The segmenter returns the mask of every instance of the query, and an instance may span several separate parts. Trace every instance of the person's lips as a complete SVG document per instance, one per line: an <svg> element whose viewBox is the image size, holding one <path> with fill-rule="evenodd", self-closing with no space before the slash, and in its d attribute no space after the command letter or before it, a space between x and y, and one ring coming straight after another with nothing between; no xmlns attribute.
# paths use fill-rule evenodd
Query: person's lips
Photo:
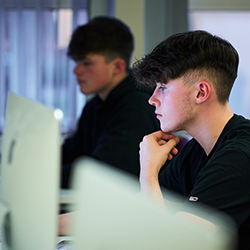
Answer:
<svg viewBox="0 0 250 250"><path fill-rule="evenodd" d="M159 118L163 116L159 113L157 112L155 112L155 113L157 118L159 119Z"/></svg>
<svg viewBox="0 0 250 250"><path fill-rule="evenodd" d="M77 79L77 80L79 84L80 85L85 84L85 81L83 80Z"/></svg>

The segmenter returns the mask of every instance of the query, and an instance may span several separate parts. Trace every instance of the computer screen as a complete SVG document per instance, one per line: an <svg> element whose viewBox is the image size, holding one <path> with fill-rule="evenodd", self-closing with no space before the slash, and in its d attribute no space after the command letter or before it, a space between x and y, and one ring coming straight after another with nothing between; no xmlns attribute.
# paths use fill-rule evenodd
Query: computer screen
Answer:
<svg viewBox="0 0 250 250"><path fill-rule="evenodd" d="M135 194L138 189L137 180L131 176L127 175L97 161L86 158L77 162L73 180L73 187L77 192L78 205L76 207L75 221L73 225L74 242L73 249L78 250L87 249L130 250L134 249L139 250L158 250L162 249L175 250L225 250L234 249L234 243L235 229L231 223L230 219L207 209L190 207L182 204L182 200L172 194L164 194L171 196L171 202L168 201L166 208L159 205L151 200L141 197L140 194ZM201 223L178 216L178 210L201 216L215 225L215 227L208 227Z"/></svg>
<svg viewBox="0 0 250 250"><path fill-rule="evenodd" d="M59 110L54 110L40 104L9 92L6 109L6 119L2 144L1 185L0 221L1 223L2 245L1 243L2 250L8 250L12 249L19 250L49 250L55 249L57 232L57 225L59 186L60 146L60 122L63 113Z"/></svg>

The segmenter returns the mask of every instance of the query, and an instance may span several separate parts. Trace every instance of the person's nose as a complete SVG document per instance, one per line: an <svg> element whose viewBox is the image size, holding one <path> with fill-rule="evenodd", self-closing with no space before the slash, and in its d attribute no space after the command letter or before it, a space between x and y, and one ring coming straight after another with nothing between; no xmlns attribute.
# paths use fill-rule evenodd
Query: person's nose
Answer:
<svg viewBox="0 0 250 250"><path fill-rule="evenodd" d="M75 67L73 72L77 75L78 75L82 74L83 70L83 66L79 63L77 63Z"/></svg>
<svg viewBox="0 0 250 250"><path fill-rule="evenodd" d="M148 101L150 105L155 106L159 106L160 105L160 101L157 96L157 88L149 99Z"/></svg>

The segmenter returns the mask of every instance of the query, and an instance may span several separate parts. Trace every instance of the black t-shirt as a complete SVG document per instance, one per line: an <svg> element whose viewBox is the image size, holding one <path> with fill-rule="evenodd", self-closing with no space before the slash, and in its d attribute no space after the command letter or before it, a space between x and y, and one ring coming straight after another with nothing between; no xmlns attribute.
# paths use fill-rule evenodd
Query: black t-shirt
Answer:
<svg viewBox="0 0 250 250"><path fill-rule="evenodd" d="M238 227L240 249L250 249L250 121L238 115L234 115L227 124L209 155L207 156L202 148L194 138L185 145L179 155L173 159L159 177L161 187L163 187L183 195L187 198L187 202L198 203L203 203L226 213L232 217Z"/></svg>
<svg viewBox="0 0 250 250"><path fill-rule="evenodd" d="M73 162L78 158L82 156L92 157L134 175L139 176L139 144L144 136L160 129L159 121L156 119L153 106L149 105L148 100L150 95L144 91L137 90L133 77L129 76L112 90L105 101L101 100L97 95L91 101L87 103L82 112L76 133L70 138L66 140L63 146L62 157L62 187L68 187L69 179Z"/></svg>

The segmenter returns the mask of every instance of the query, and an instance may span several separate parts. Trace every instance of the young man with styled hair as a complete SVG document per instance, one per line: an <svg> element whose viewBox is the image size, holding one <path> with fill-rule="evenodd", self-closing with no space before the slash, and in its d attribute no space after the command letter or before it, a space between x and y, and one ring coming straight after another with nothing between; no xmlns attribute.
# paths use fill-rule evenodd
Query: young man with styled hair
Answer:
<svg viewBox="0 0 250 250"><path fill-rule="evenodd" d="M68 49L68 56L76 62L76 66L74 70L81 92L87 95L94 94L94 98L87 103L82 112L79 122L77 130L74 135L66 140L62 148L62 187L67 188L70 182L70 178L72 171L72 163L78 158L82 156L88 156L118 168L131 174L139 176L139 143L145 135L159 129L159 121L154 117L153 108L148 103L149 94L145 92L138 90L129 70L130 65L130 61L134 46L134 41L133 36L128 26L116 18L104 16L94 18L85 25L77 27L72 36Z"/></svg>
<svg viewBox="0 0 250 250"><path fill-rule="evenodd" d="M237 75L239 58L237 52L229 42L204 31L192 31L171 36L160 44L150 53L135 64L133 74L138 82L143 85L148 84L156 87L148 102L155 107L155 113L161 124L161 130L145 136L140 145L140 161L141 169L140 176L141 190L142 194L150 196L163 203L162 189L166 188L185 197L187 203L202 203L226 213L233 219L238 228L239 242L239 249L250 249L250 125L250 121L233 113L229 104L229 95ZM170 134L180 130L185 130L193 137L178 154L175 147L180 139ZM161 168L168 159L172 159L164 170L159 174ZM173 160L171 154L177 154Z"/></svg>

